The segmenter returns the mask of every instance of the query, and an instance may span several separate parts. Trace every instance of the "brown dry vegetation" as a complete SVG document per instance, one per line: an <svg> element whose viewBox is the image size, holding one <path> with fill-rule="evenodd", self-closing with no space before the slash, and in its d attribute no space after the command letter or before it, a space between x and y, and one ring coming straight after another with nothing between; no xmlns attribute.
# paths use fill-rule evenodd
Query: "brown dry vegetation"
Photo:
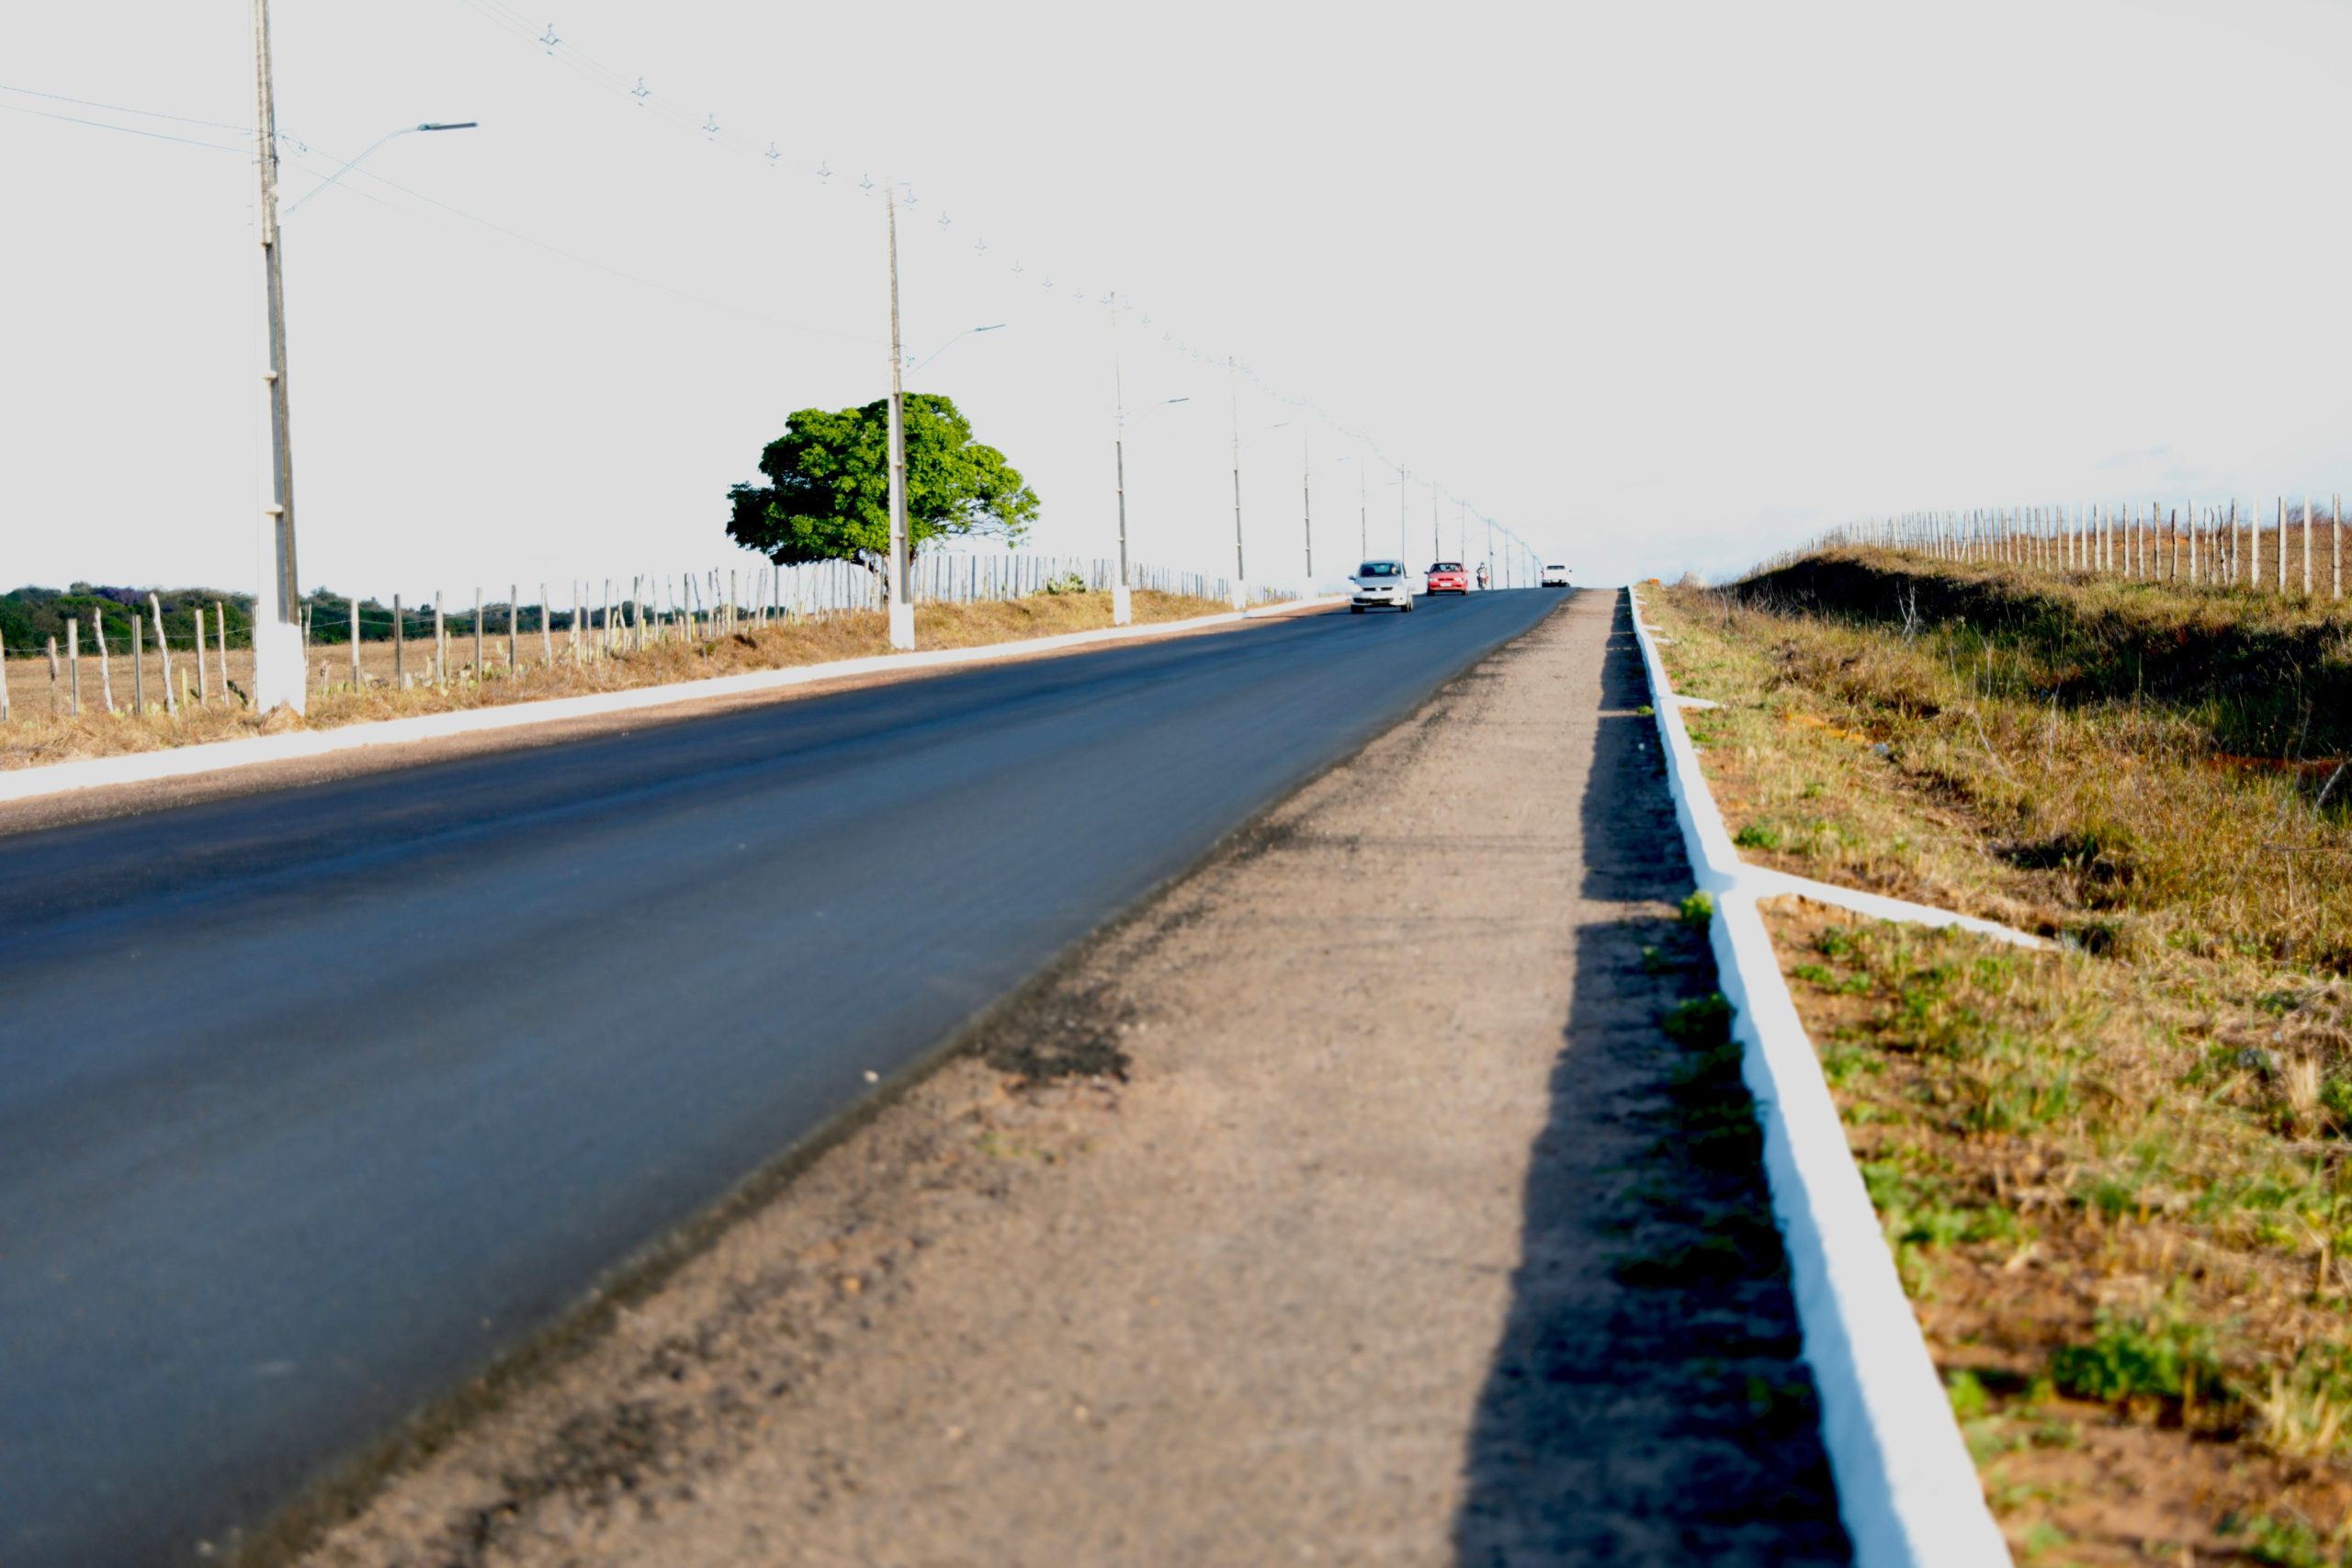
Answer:
<svg viewBox="0 0 2352 1568"><path fill-rule="evenodd" d="M1649 596L1677 689L1724 705L1689 717L1729 828L1752 860L2007 920L2060 939L2045 954L1785 906L1772 914L1785 967L1996 1508L2023 1560L2065 1562L2352 1562L2352 782L2337 771L2351 710L2322 711L2352 677L2345 618L2322 606L1847 554L1805 560L1723 592L1681 588Z"/></svg>
<svg viewBox="0 0 2352 1568"><path fill-rule="evenodd" d="M430 639L405 649L404 684L394 681L394 650L389 642L361 643L361 682L352 682L348 646L313 650L308 715L259 716L243 696L251 690L252 652L232 647L227 653L232 694L219 691L218 654L210 654L211 704L185 703L176 716L163 712L163 669L153 651L144 661L148 712L131 713L132 674L127 655L111 659L115 714L105 712L96 659L82 660L83 715L72 716L63 676L52 683L46 658L6 661L14 719L0 728L0 770L268 733L620 690L888 653L886 616L876 610L800 619L709 638L668 640L638 651L573 661L565 632L555 634L550 664L536 631L522 635L516 667L507 668L503 636L486 638L484 666L477 671L471 637L450 638L447 688L434 684ZM917 606L918 648L969 647L1104 627L1112 624L1109 594L1089 592ZM1190 596L1139 591L1133 595L1137 623L1157 623L1219 613L1228 605ZM191 654L174 651L175 683L195 684Z"/></svg>

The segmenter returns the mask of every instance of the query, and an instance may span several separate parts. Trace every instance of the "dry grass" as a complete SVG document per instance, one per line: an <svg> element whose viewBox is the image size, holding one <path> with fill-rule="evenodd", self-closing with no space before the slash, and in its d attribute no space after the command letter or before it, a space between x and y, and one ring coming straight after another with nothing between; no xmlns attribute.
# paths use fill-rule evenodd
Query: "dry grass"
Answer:
<svg viewBox="0 0 2352 1568"><path fill-rule="evenodd" d="M1890 1238L2013 1544L2025 1555L2073 1562L2341 1562L2352 1500L2352 822L2333 761L2307 767L2310 739L2352 715L2278 723L2293 706L2251 688L2238 649L2294 644L2305 694L2337 680L2344 623L2319 608L2251 602L2233 622L2232 594L2124 590L1910 564L1880 555L1802 563L1731 592L1652 594L1677 688L1725 705L1689 717L1730 828L1751 859L2008 919L2063 939L2040 956L1909 928L1841 923L1801 905L1775 912L1776 937Z"/></svg>
<svg viewBox="0 0 2352 1568"><path fill-rule="evenodd" d="M674 639L614 656L573 661L565 633L556 634L551 664L536 632L520 637L517 666L507 668L503 637L486 638L484 667L475 668L471 637L450 639L447 687L434 684L430 639L405 649L405 684L395 683L390 643L363 643L360 683L351 680L348 646L313 649L308 716L256 716L243 696L251 690L251 650L230 649L228 675L236 691L225 697L218 691L218 654L210 655L214 698L209 705L184 704L176 716L164 713L162 661L151 651L146 660L147 713L131 713L132 679L127 656L111 660L116 714L104 712L96 660L83 660L83 715L72 716L62 677L52 685L46 660L8 660L6 668L15 721L0 728L0 769L269 733L583 694L888 653L887 622L881 612L854 612L795 621L705 640ZM918 648L971 647L1109 626L1111 596L1089 592L916 607ZM1158 623L1218 613L1229 606L1193 597L1139 591L1133 597L1136 623ZM175 650L175 675L195 682L189 656Z"/></svg>

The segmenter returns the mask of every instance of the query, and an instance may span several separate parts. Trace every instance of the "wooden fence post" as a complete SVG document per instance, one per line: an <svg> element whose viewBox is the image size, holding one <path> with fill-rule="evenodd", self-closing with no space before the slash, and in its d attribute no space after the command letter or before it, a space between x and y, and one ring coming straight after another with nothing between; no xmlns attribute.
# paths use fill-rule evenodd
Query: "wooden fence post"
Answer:
<svg viewBox="0 0 2352 1568"><path fill-rule="evenodd" d="M5 637L0 636L0 724L8 723L11 717L11 706Z"/></svg>
<svg viewBox="0 0 2352 1568"><path fill-rule="evenodd" d="M152 590L149 598L156 632L164 689L164 705L167 713L176 715L176 699L173 690L170 654L159 598ZM138 621L134 610L133 618L134 624Z"/></svg>
<svg viewBox="0 0 2352 1568"><path fill-rule="evenodd" d="M130 650L132 661L133 711L134 716L143 716L146 711L143 685L143 624L134 612L130 616Z"/></svg>
<svg viewBox="0 0 2352 1568"><path fill-rule="evenodd" d="M198 701L200 705L209 705L210 684L206 658L206 614L202 605L195 607L193 618L194 624L193 649L198 677Z"/></svg>
<svg viewBox="0 0 2352 1568"><path fill-rule="evenodd" d="M474 678L479 682L482 677L486 658L485 652L482 591L478 585L473 625L475 646L473 666Z"/></svg>
<svg viewBox="0 0 2352 1568"><path fill-rule="evenodd" d="M2303 499L2302 513L2303 521L2301 546L2301 593L2306 600L2312 596L2312 536L2314 529L2314 514L2308 494Z"/></svg>
<svg viewBox="0 0 2352 1568"><path fill-rule="evenodd" d="M393 688L396 692L405 689L404 668L404 638L403 604L401 595L396 592L392 600L392 638L394 660Z"/></svg>
<svg viewBox="0 0 2352 1568"><path fill-rule="evenodd" d="M101 676L101 693L107 713L112 716L117 710L111 693L110 662L109 651L107 646L100 605L92 605L94 634L96 639Z"/></svg>
<svg viewBox="0 0 2352 1568"><path fill-rule="evenodd" d="M81 693L78 631L78 619L69 619L66 624L70 711L71 716L79 716L83 711Z"/></svg>
<svg viewBox="0 0 2352 1568"><path fill-rule="evenodd" d="M2284 500L2282 495L2277 502L2277 524L2278 529L2276 579L2276 591L2282 598L2287 591L2288 525Z"/></svg>

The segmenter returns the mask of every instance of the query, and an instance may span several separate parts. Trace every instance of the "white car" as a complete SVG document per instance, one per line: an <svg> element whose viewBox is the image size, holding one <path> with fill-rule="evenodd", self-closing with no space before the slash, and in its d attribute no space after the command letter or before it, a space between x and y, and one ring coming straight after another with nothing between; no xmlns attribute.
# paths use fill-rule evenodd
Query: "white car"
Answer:
<svg viewBox="0 0 2352 1568"><path fill-rule="evenodd" d="M1374 559L1363 561L1351 577L1351 614L1361 614L1372 607L1386 607L1410 613L1414 608L1414 577L1404 562L1393 559Z"/></svg>
<svg viewBox="0 0 2352 1568"><path fill-rule="evenodd" d="M1548 563L1542 568L1541 585L1544 587L1569 587L1569 570L1565 564Z"/></svg>

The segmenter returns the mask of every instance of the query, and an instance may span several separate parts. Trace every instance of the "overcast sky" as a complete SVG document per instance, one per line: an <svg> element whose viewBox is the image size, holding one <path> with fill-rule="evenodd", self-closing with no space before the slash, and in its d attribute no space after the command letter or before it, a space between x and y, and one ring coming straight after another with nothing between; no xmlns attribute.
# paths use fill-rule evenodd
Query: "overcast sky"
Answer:
<svg viewBox="0 0 2352 1568"><path fill-rule="evenodd" d="M910 353L949 345L909 387L952 395L1043 496L1035 548L1112 551L1112 346L1105 291L1124 295L1130 532L1139 559L1230 570L1232 416L1222 358L1240 357L1244 511L1253 578L1297 574L1306 477L1327 569L1359 547L1430 553L1434 479L1446 555L1465 515L1493 515L1589 581L1736 569L1824 524L1882 509L2348 491L2344 197L2352 16L2340 3L1457 4L1405 10L1283 5L772 6L721 2L276 0L287 203L389 130L427 119L480 119L480 130L399 137L285 223L302 583L386 595L741 563L724 537L725 495L797 408L867 402L888 387L880 180L907 184L901 289ZM0 582L254 583L263 422L246 0L128 0L112 6L0 7Z"/></svg>

